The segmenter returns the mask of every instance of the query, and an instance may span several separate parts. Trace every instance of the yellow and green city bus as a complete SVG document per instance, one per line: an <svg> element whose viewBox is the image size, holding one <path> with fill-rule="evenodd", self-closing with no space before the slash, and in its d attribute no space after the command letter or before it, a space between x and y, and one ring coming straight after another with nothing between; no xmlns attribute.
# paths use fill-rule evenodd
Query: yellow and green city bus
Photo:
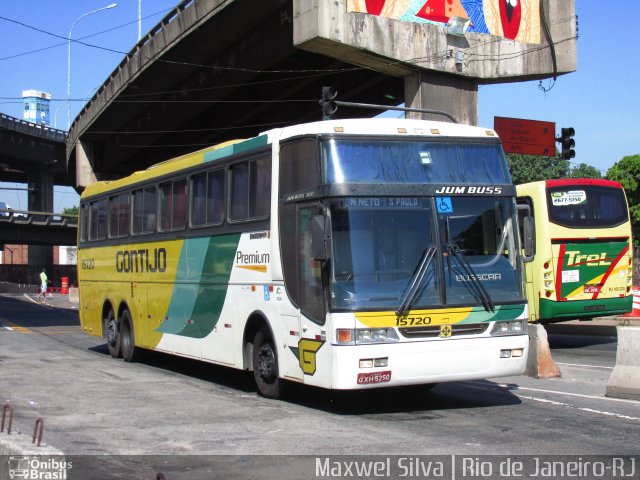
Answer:
<svg viewBox="0 0 640 480"><path fill-rule="evenodd" d="M526 263L527 295L529 302L529 321L547 323L626 313L632 310L632 287L633 271L631 226L624 189L619 182L597 179L577 179L573 178L533 182L517 186L518 204L529 206L535 225L534 260Z"/></svg>
<svg viewBox="0 0 640 480"><path fill-rule="evenodd" d="M491 130L455 124L401 119L354 119L325 121L272 130L254 138L215 146L166 162L116 181L94 183L82 193L79 238L80 319L84 332L105 338L111 355L131 362L143 349L153 350L252 371L260 394L277 399L288 381L335 389L362 389L387 386L419 385L520 374L524 372L528 347L524 270L518 236L515 192L498 136Z"/></svg>

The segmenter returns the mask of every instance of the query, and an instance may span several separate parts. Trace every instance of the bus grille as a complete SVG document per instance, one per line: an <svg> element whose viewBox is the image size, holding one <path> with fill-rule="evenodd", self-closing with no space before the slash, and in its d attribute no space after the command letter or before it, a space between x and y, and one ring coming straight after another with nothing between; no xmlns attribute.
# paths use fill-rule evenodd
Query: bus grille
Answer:
<svg viewBox="0 0 640 480"><path fill-rule="evenodd" d="M427 326L423 327L399 328L400 333L407 338L433 338L440 337L441 327L439 326ZM471 324L451 325L451 337L470 335L479 335L484 333L487 329L489 325L488 323L480 323L476 324Z"/></svg>

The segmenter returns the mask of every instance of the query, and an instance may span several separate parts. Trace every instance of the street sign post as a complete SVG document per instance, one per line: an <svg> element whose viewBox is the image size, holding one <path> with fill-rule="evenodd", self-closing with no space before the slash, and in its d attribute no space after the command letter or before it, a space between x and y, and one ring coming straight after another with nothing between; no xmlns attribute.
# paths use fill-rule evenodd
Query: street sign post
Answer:
<svg viewBox="0 0 640 480"><path fill-rule="evenodd" d="M501 117L494 117L494 129L502 141L505 153L513 153L546 156L552 157L556 155L555 142L555 123L551 122L513 118Z"/></svg>

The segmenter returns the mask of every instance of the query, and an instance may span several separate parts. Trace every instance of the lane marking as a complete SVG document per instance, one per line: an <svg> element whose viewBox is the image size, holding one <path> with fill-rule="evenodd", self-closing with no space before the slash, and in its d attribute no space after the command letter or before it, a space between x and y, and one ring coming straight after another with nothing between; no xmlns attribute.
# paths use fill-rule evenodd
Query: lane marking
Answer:
<svg viewBox="0 0 640 480"><path fill-rule="evenodd" d="M616 398L594 395L586 395L582 393L561 392L557 390L545 390L541 388L533 388L517 386L515 389L511 387L505 383L506 384L500 384L501 387L509 388L511 391L516 390L527 390L532 392L549 393L560 395L566 395L572 397L588 398L592 400L608 400L612 402L632 403L637 405L639 401L635 400L628 400L624 398Z"/></svg>
<svg viewBox="0 0 640 480"><path fill-rule="evenodd" d="M575 409L589 413L593 413L626 420L640 421L640 417L634 417L622 414L583 407L580 407L566 403L545 399L534 397L527 396L523 395L519 395L520 398L528 399L537 402L550 404L556 406L561 406L567 408Z"/></svg>
<svg viewBox="0 0 640 480"><path fill-rule="evenodd" d="M511 384L494 384L511 392L519 390L535 392L569 396L598 400L605 400L614 402L627 403L638 405L640 402L636 400L623 399L603 396L581 394L568 392L532 388ZM484 387L485 390L496 390L490 387L492 386L482 382L469 381L464 383L473 384L479 387ZM554 401L548 400L550 403Z"/></svg>
<svg viewBox="0 0 640 480"><path fill-rule="evenodd" d="M8 320L3 320L2 326L6 329L12 331L16 331L20 333L26 334L30 334L33 333L31 330L25 327L20 326Z"/></svg>
<svg viewBox="0 0 640 480"><path fill-rule="evenodd" d="M613 370L615 368L613 367L606 366L592 365L580 364L566 363L562 363L556 362L557 365L571 366L575 367L592 368L596 368Z"/></svg>
<svg viewBox="0 0 640 480"><path fill-rule="evenodd" d="M508 389L511 391L518 390L522 390L543 393L555 394L583 398L599 400L606 400L614 402L629 403L637 405L639 402L635 400L622 399L603 396L590 395L567 392L557 391L552 390L538 389L526 387L516 386L515 388L506 384L499 384L500 386Z"/></svg>
<svg viewBox="0 0 640 480"><path fill-rule="evenodd" d="M36 304L40 304L41 303L37 301L30 296L26 293L24 293L23 296L32 302Z"/></svg>

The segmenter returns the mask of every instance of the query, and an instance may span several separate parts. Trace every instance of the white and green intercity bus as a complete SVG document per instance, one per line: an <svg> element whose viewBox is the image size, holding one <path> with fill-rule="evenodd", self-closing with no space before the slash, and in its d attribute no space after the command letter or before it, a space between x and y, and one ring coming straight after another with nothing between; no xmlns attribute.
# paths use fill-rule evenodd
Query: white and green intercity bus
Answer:
<svg viewBox="0 0 640 480"><path fill-rule="evenodd" d="M277 399L288 381L341 390L394 386L420 385L521 374L525 368L528 346L527 311L514 189L498 136L492 130L449 123L399 119L355 119L325 121L271 130L255 138L218 145L155 166L117 181L93 183L82 193L78 257L81 325L85 333L105 337L111 355L131 362L144 348L253 371L259 394Z"/></svg>

